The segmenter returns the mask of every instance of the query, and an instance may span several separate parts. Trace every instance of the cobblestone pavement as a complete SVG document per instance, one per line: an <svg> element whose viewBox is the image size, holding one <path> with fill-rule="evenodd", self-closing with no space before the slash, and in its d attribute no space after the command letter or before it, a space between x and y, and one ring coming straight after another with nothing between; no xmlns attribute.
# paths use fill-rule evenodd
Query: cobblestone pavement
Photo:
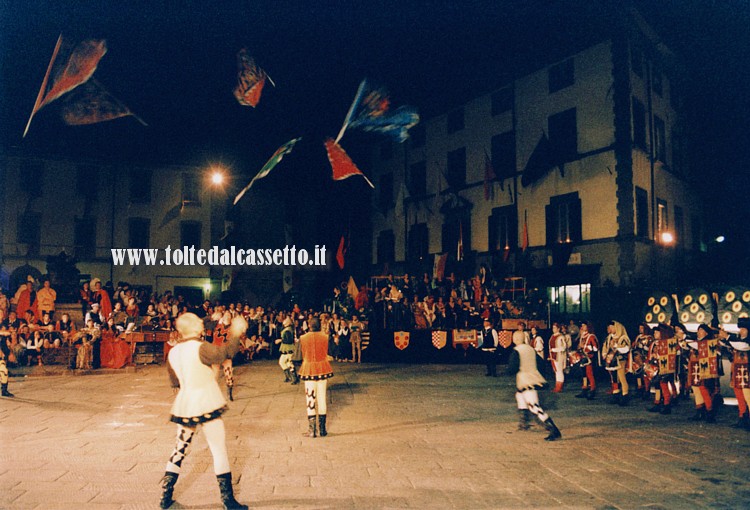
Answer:
<svg viewBox="0 0 750 510"><path fill-rule="evenodd" d="M590 402L573 398L572 388L559 395L543 392L543 403L563 432L563 441L547 443L541 427L518 433L512 378L486 378L480 365L335 365L336 376L329 382L329 437L310 439L302 436L306 423L303 387L283 384L283 376L274 361L262 361L237 368L236 399L225 416L228 445L238 499L254 508L340 509L447 508L750 508L750 433L730 428L736 408L726 408L715 425L688 422L691 405L683 402L671 417L648 413L640 400L625 408L608 405L603 398ZM158 484L174 442L174 425L166 421L173 396L163 367L150 366L133 371L84 376L69 375L10 379L15 399L0 399L0 507L11 509L157 509L160 492ZM221 508L211 457L202 433L193 442L175 491L176 508Z"/></svg>

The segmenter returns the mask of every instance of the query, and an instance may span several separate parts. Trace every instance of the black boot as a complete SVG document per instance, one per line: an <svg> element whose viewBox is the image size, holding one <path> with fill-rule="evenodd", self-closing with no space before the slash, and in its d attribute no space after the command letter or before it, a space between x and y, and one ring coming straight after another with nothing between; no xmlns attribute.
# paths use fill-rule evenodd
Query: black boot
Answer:
<svg viewBox="0 0 750 510"><path fill-rule="evenodd" d="M547 441L554 441L562 437L561 433L554 423L550 416L543 423L549 434L545 439Z"/></svg>
<svg viewBox="0 0 750 510"><path fill-rule="evenodd" d="M233 396L233 386L228 386L227 389L228 398L230 401L234 401Z"/></svg>
<svg viewBox="0 0 750 510"><path fill-rule="evenodd" d="M290 374L292 379L291 383L292 385L296 385L299 384L300 380L294 368L291 368L290 370Z"/></svg>
<svg viewBox="0 0 750 510"><path fill-rule="evenodd" d="M730 426L733 428L738 428L736 429L745 428L745 423L747 419L747 411L746 413L738 417L737 421L733 424Z"/></svg>
<svg viewBox="0 0 750 510"><path fill-rule="evenodd" d="M576 398L588 398L589 391L588 388L582 388L580 393L576 394L575 397Z"/></svg>
<svg viewBox="0 0 750 510"><path fill-rule="evenodd" d="M706 410L706 417L705 419L706 423L715 423L715 416L716 410L714 409L710 409L712 410Z"/></svg>
<svg viewBox="0 0 750 510"><path fill-rule="evenodd" d="M10 393L8 390L8 383L2 383L2 393L1 393L3 397L14 397L14 394Z"/></svg>
<svg viewBox="0 0 750 510"><path fill-rule="evenodd" d="M660 414L665 415L671 414L671 409L672 405L671 403L669 404L664 404L660 410Z"/></svg>
<svg viewBox="0 0 750 510"><path fill-rule="evenodd" d="M587 400L592 400L594 399L596 394L596 390L594 388L593 390L589 390L587 396L586 395Z"/></svg>
<svg viewBox="0 0 750 510"><path fill-rule="evenodd" d="M629 397L629 395L625 394L623 394L620 398L618 405L622 406L623 407L628 405Z"/></svg>
<svg viewBox="0 0 750 510"><path fill-rule="evenodd" d="M327 436L326 422L327 416L325 415L320 415L318 416L319 422L319 434L322 438L323 437Z"/></svg>
<svg viewBox="0 0 750 510"><path fill-rule="evenodd" d="M232 484L232 477L231 472L226 474L217 475L217 479L219 486L224 510L248 510L248 506L241 504L234 499Z"/></svg>
<svg viewBox="0 0 750 510"><path fill-rule="evenodd" d="M290 372L290 369L286 369L284 370L285 378L284 382L287 383L291 381L292 379Z"/></svg>
<svg viewBox="0 0 750 510"><path fill-rule="evenodd" d="M308 431L303 434L305 437L309 437L314 438L317 436L317 425L316 416L308 416Z"/></svg>
<svg viewBox="0 0 750 510"><path fill-rule="evenodd" d="M650 408L647 409L648 412L661 412L662 407L661 403L654 403L654 405Z"/></svg>
<svg viewBox="0 0 750 510"><path fill-rule="evenodd" d="M704 406L700 406L695 409L695 414L691 417L688 418L688 420L693 421L703 421L706 417L705 408Z"/></svg>
<svg viewBox="0 0 750 510"><path fill-rule="evenodd" d="M174 502L173 495L174 487L179 475L176 473L166 471L164 477L163 477L160 482L163 491L160 503L160 508L165 509L169 508Z"/></svg>
<svg viewBox="0 0 750 510"><path fill-rule="evenodd" d="M615 405L620 404L621 400L621 393L617 392L619 393L613 393L609 401L609 404Z"/></svg>
<svg viewBox="0 0 750 510"><path fill-rule="evenodd" d="M528 409L519 409L519 417L518 430L524 431L529 430L530 426L530 413Z"/></svg>

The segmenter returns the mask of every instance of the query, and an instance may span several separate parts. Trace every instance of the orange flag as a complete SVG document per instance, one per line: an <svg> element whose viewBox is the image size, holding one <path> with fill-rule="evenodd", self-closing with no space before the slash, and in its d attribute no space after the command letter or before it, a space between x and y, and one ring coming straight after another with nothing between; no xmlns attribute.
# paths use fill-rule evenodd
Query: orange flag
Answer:
<svg viewBox="0 0 750 510"><path fill-rule="evenodd" d="M325 140L325 145L329 161L331 165L334 180L341 180L358 175L362 176L373 189L375 188L369 179L361 172L339 144L337 144L333 139L329 138Z"/></svg>
<svg viewBox="0 0 750 510"><path fill-rule="evenodd" d="M106 40L86 40L73 47L63 39L61 34L57 42L40 90L23 136L27 134L32 118L41 108L89 80L98 66L99 62L106 52Z"/></svg>

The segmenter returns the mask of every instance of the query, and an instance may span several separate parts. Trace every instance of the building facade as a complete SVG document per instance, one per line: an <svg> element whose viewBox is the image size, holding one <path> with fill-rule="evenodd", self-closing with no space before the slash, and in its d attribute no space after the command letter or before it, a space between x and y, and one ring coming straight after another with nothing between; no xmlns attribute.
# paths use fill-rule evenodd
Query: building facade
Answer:
<svg viewBox="0 0 750 510"><path fill-rule="evenodd" d="M552 306L561 313L585 312L591 287L627 287L667 281L704 249L701 204L688 179L678 88L674 77L679 75L672 55L636 13L629 13L625 23L604 40L526 75L516 77L502 87L439 116L424 121L411 132L411 139L400 146L387 143L374 152L373 171L375 181L372 262L379 271L385 264L413 272L431 271L434 254L448 253L457 271L470 276L483 264L499 276L524 276L547 288Z"/></svg>
<svg viewBox="0 0 750 510"><path fill-rule="evenodd" d="M159 257L163 258L167 247L174 249L189 245L207 249L219 244L224 232L226 195L208 186L205 169L173 166L142 166L74 161L7 153L1 156L0 183L2 218L0 253L4 287L12 287L30 275L37 277L47 273L47 258L62 253L74 257L83 279L98 277L103 281L122 281L160 293L168 290L194 301L219 295L225 282L222 269L206 266L146 264L143 257L139 265L113 263L112 249L159 249Z"/></svg>

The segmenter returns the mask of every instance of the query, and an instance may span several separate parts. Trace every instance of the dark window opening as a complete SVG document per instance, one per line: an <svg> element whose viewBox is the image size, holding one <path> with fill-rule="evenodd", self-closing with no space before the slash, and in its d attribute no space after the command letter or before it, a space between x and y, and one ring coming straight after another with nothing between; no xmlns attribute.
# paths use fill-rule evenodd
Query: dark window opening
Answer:
<svg viewBox="0 0 750 510"><path fill-rule="evenodd" d="M495 116L511 110L513 103L513 90L510 86L491 93L491 115Z"/></svg>
<svg viewBox="0 0 750 510"><path fill-rule="evenodd" d="M145 249L149 248L150 242L150 220L145 218L129 218L128 241L129 248L138 248Z"/></svg>
<svg viewBox="0 0 750 510"><path fill-rule="evenodd" d="M448 134L450 134L464 129L464 125L465 121L464 116L464 108L459 108L448 113L447 120L447 130Z"/></svg>
<svg viewBox="0 0 750 510"><path fill-rule="evenodd" d="M517 211L515 205L510 205L493 209L492 213L488 220L489 248L491 252L515 251L518 243Z"/></svg>
<svg viewBox="0 0 750 510"><path fill-rule="evenodd" d="M464 147L448 152L447 157L447 175L445 176L449 186L453 188L456 188L464 186L466 182L466 151Z"/></svg>
<svg viewBox="0 0 750 510"><path fill-rule="evenodd" d="M548 121L549 139L553 156L560 162L564 162L573 159L577 156L577 133L576 110L577 109L573 108L548 117Z"/></svg>
<svg viewBox="0 0 750 510"><path fill-rule="evenodd" d="M516 172L516 152L515 133L512 131L493 136L491 140L491 158L494 171L496 176L500 179L514 176Z"/></svg>
<svg viewBox="0 0 750 510"><path fill-rule="evenodd" d="M553 93L568 87L574 84L574 64L573 59L568 59L555 65L554 65L549 68L548 78L549 86L549 93Z"/></svg>
<svg viewBox="0 0 750 510"><path fill-rule="evenodd" d="M581 202L577 192L556 196L550 198L550 204L546 206L546 236L548 245L552 245L560 243L574 243L582 241L582 227Z"/></svg>
<svg viewBox="0 0 750 510"><path fill-rule="evenodd" d="M636 213L636 236L642 239L649 239L649 215L648 192L640 187L635 187Z"/></svg>

